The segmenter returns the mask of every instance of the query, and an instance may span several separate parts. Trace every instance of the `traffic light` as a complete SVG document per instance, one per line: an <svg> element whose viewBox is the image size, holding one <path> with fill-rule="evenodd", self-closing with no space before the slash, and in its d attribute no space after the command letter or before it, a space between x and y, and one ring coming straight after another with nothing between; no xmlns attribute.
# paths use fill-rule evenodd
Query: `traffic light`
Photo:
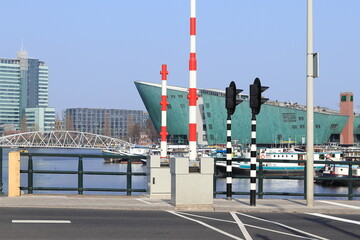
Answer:
<svg viewBox="0 0 360 240"><path fill-rule="evenodd" d="M230 115L234 114L236 106L242 102L242 100L238 99L237 100L237 95L243 91L242 89L236 89L236 85L234 81L232 81L229 86L229 87L226 88L226 99L225 106L227 110L228 115Z"/></svg>
<svg viewBox="0 0 360 240"><path fill-rule="evenodd" d="M259 78L254 79L254 83L250 85L250 107L252 110L252 114L256 115L259 114L261 106L264 103L270 99L261 97L261 93L268 89L270 87L265 86L261 86L261 83Z"/></svg>

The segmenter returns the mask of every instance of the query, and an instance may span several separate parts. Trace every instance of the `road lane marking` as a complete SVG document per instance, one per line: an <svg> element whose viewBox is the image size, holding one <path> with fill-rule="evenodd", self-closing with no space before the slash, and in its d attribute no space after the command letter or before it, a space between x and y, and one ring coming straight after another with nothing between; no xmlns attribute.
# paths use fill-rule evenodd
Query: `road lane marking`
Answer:
<svg viewBox="0 0 360 240"><path fill-rule="evenodd" d="M241 221L237 216L235 212L230 212L230 213L236 222L244 236L246 240L253 240L252 238L246 229L244 225Z"/></svg>
<svg viewBox="0 0 360 240"><path fill-rule="evenodd" d="M150 205L153 204L142 199L135 199L137 200Z"/></svg>
<svg viewBox="0 0 360 240"><path fill-rule="evenodd" d="M360 207L350 205L339 203L327 201L318 201L321 202L334 205L345 207L350 208L356 209L360 209Z"/></svg>
<svg viewBox="0 0 360 240"><path fill-rule="evenodd" d="M321 237L317 235L306 232L299 229L294 228L284 224L273 221L268 220L261 218L260 218L253 216L241 213L237 213L237 214L249 217L250 218L256 219L262 221L272 223L283 227L300 233L306 235L310 236L314 238L325 240L329 240L329 239Z"/></svg>
<svg viewBox="0 0 360 240"><path fill-rule="evenodd" d="M243 239L226 232L221 230L217 228L207 224L201 221L187 217L173 211L167 211L167 212L183 218L188 220L193 221L200 224L217 232L227 236L234 239L239 240L243 240Z"/></svg>
<svg viewBox="0 0 360 240"><path fill-rule="evenodd" d="M27 223L32 224L30 223L41 224L58 224L71 223L71 221L67 220L12 220L12 223Z"/></svg>
<svg viewBox="0 0 360 240"><path fill-rule="evenodd" d="M339 221L355 224L360 225L360 222L359 221L351 220L343 218L336 217L328 215L317 213L307 213L307 214L320 217L334 220Z"/></svg>
<svg viewBox="0 0 360 240"><path fill-rule="evenodd" d="M200 218L212 220L217 221L231 223L237 223L234 221L232 221L220 219L209 217L198 215L188 213L182 212L177 212L183 215L186 215Z"/></svg>
<svg viewBox="0 0 360 240"><path fill-rule="evenodd" d="M253 228L265 231L281 234L293 237L308 239L310 238L308 237L307 237L296 235L289 233L279 231L271 229L261 227L248 224L244 224L244 226ZM224 222L229 223L236 224L236 222L235 221L231 221L222 219L220 219L209 217L193 214L182 212L177 212L183 215L186 215L201 218L216 221Z"/></svg>

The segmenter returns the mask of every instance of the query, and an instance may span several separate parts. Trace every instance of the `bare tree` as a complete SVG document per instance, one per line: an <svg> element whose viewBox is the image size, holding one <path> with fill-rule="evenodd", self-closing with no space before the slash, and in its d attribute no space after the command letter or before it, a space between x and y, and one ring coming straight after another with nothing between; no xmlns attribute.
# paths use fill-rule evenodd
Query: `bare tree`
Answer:
<svg viewBox="0 0 360 240"><path fill-rule="evenodd" d="M151 119L150 118L146 120L146 122L145 129L146 133L153 142L157 139L159 138L159 133L157 132Z"/></svg>
<svg viewBox="0 0 360 240"><path fill-rule="evenodd" d="M65 122L65 129L68 131L73 131L74 129L74 123L73 116L71 115L66 115Z"/></svg>
<svg viewBox="0 0 360 240"><path fill-rule="evenodd" d="M55 130L61 130L61 121L59 117L59 115L60 114L56 113L55 122Z"/></svg>
<svg viewBox="0 0 360 240"><path fill-rule="evenodd" d="M104 120L104 126L102 130L102 135L107 136L111 136L110 121L109 114L106 114Z"/></svg>
<svg viewBox="0 0 360 240"><path fill-rule="evenodd" d="M25 113L23 113L21 121L20 131L23 132L28 132L27 122L27 118Z"/></svg>

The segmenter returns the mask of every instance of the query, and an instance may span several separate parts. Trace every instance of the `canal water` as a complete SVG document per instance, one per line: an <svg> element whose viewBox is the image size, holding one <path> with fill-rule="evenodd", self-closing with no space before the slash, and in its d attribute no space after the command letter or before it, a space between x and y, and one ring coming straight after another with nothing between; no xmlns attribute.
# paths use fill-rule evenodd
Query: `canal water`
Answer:
<svg viewBox="0 0 360 240"><path fill-rule="evenodd" d="M33 170L60 170L77 171L78 167L78 158L42 157L33 157ZM34 174L34 187L60 187L77 188L78 178L77 174ZM126 180L126 176L110 176L84 175L84 188L109 188L126 189L127 185ZM304 193L304 181L300 180L292 180L264 179L264 192ZM111 163L105 163L103 158L83 158L83 171L126 172L127 168L127 164ZM38 150L30 148L29 152L38 153L57 153L80 154L96 154L100 155L102 151L96 150L55 149L44 149ZM314 184L314 193L347 194L348 190L347 186L330 186L319 184ZM15 149L3 149L3 192L7 195L8 152ZM249 189L249 179L233 179L233 191L238 192L247 192ZM147 189L147 176L132 176L132 189ZM34 193L45 194L77 194L77 191L34 191ZM125 195L125 192L102 192L86 191L82 194L115 195ZM216 183L217 191L226 191L226 179L218 179ZM132 172L146 172L146 166L139 164L132 164ZM304 199L302 196L271 196L265 195L264 198ZM28 157L21 157L21 170L27 170L28 164ZM21 174L21 186L27 187L27 174ZM315 197L315 199L347 199L340 197ZM353 194L360 194L360 186L353 187ZM226 197L223 195L217 195L218 198ZM144 194L134 192L133 195ZM249 196L239 196L245 198ZM360 198L353 198L359 200Z"/></svg>

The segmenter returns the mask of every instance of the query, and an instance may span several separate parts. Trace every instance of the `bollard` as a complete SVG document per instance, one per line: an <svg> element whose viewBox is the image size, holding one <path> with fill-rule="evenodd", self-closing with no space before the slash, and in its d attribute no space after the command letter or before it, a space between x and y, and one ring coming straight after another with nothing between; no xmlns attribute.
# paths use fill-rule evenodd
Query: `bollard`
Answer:
<svg viewBox="0 0 360 240"><path fill-rule="evenodd" d="M11 197L20 196L20 152L18 151L16 152L9 152L8 157L8 197Z"/></svg>

